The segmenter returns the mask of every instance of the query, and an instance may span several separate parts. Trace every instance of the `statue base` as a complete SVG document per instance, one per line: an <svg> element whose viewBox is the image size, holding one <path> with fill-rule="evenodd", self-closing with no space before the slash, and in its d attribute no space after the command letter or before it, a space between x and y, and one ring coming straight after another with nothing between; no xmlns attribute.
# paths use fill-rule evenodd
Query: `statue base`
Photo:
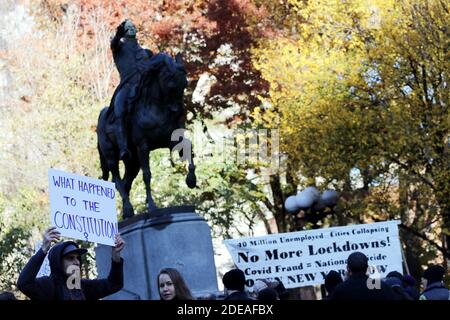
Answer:
<svg viewBox="0 0 450 320"><path fill-rule="evenodd" d="M124 287L118 292L105 298L105 300L160 300L157 282L157 276L161 268L170 267L175 268L181 273L195 297L201 297L218 293L217 281L210 227L203 218L196 213L194 206L181 206L155 210L150 213L140 214L119 223L119 230L122 237L126 241L126 246L121 255L124 260ZM99 278L104 278L108 276L111 263L111 246L99 245L95 248L97 269Z"/></svg>

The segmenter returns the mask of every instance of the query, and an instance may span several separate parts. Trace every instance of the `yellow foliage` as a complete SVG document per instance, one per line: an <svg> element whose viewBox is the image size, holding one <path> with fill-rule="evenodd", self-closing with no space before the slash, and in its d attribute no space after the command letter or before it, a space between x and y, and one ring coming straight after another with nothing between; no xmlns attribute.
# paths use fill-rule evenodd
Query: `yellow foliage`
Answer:
<svg viewBox="0 0 450 320"><path fill-rule="evenodd" d="M450 156L449 146L450 118L448 106L449 34L449 7L445 1L393 0L308 0L288 0L289 4L296 9L285 19L291 23L289 29L298 31L263 41L253 51L255 66L270 84L269 98L263 104L271 106L259 109L253 115L257 124L272 127L279 123L283 151L287 153L292 169L308 177L324 176L326 183L349 180L350 171L355 168L364 172L368 182L378 181L391 162L433 189L441 210L450 210Z"/></svg>

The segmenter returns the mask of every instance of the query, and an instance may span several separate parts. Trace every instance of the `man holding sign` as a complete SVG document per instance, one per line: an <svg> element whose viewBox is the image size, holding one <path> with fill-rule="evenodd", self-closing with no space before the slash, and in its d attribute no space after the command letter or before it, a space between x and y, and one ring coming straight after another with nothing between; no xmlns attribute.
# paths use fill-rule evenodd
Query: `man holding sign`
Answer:
<svg viewBox="0 0 450 320"><path fill-rule="evenodd" d="M60 233L56 227L51 227L44 232L42 246L34 256L29 261L22 271L18 278L17 287L27 296L33 300L97 300L112 294L120 290L123 286L123 260L120 256L120 252L124 249L125 243L117 232L115 236L115 245L112 249L112 260L111 269L108 278L91 280L85 279L81 279L81 256L88 251L79 247L74 241L67 241L57 244L50 250L52 243L60 239ZM36 278L36 277L48 251L51 271L50 276Z"/></svg>

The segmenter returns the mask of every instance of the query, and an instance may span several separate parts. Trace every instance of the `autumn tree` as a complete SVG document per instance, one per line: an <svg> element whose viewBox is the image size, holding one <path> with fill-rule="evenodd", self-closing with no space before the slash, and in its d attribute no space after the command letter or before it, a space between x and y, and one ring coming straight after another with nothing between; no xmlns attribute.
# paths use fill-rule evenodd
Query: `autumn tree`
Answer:
<svg viewBox="0 0 450 320"><path fill-rule="evenodd" d="M79 36L86 34L94 38L97 32L96 23L92 18L92 12L99 12L97 19L104 21L112 34L120 22L130 17L137 26L140 42L155 52L164 51L174 54L182 53L188 71L189 85L186 96L186 108L193 116L212 117L215 112L235 106L234 113L243 118L248 117L248 112L259 104L258 95L263 94L268 85L253 66L250 50L259 37L267 35L270 31L267 23L258 25L251 23L264 20L270 13L262 6L258 6L249 1L198 0L180 1L173 0L143 1L79 0L75 1L55 0L47 0L42 2L50 16L58 22L71 6L82 10L78 25ZM206 87L201 99L191 99L200 79L201 85ZM212 80L204 85L205 78Z"/></svg>
<svg viewBox="0 0 450 320"><path fill-rule="evenodd" d="M2 289L14 291L18 273L33 251L34 241L39 239L48 222L48 210L47 171L50 166L92 177L100 175L95 129L98 113L109 101L118 79L109 48L110 37L118 23L127 16L136 17L144 43L154 51L165 50L174 52L184 50L191 80L190 92L186 100L189 111L197 108L199 115L192 118L192 126L200 123L215 111L223 109L220 104L208 106L190 103L197 76L208 69L220 75L231 67L230 57L236 61L235 53L221 50L216 20L222 19L217 11L228 10L229 16L240 7L232 3L185 2L180 6L176 2L134 3L127 6L125 2L49 1L28 3L24 0L25 8L23 15L25 22L14 16L22 26L16 37L14 31L9 29L9 48L1 53L11 74L10 99L2 110L4 116L0 121L2 138L0 168L2 179L0 186L0 214L1 218L0 243L2 281ZM221 237L248 234L248 227L253 228L261 212L255 204L262 193L256 186L247 181L246 172L234 164L222 162L213 157L197 162L197 168L199 189L190 192L183 183L183 167L179 165L171 166L168 152L153 152L151 158L154 175L155 200L159 206L165 206L190 203L197 205L197 210L206 217L212 226L214 234ZM143 186L138 176L132 194L137 210L144 207ZM191 40L194 35L217 38L208 45L208 51L204 51L204 41ZM250 82L242 88L223 77L219 81L244 91L256 84ZM236 22L220 32L247 32L240 29ZM249 62L250 52L242 42L239 48L247 55L246 67L254 68ZM229 54L219 67L211 65L225 51ZM240 95L239 100L244 106L249 100ZM216 12L213 20L206 17L212 11ZM195 57L205 56L205 61ZM12 22L8 28L16 26ZM241 69L232 71L237 74Z"/></svg>
<svg viewBox="0 0 450 320"><path fill-rule="evenodd" d="M449 58L448 51L448 5L442 1L366 1L328 1L326 5L321 1L289 1L298 22L291 25L298 33L287 33L270 41L261 42L259 49L255 50L256 66L270 83L270 107L255 110L256 123L280 126L283 150L289 154L290 173L298 183L298 174L325 187L333 187L342 192L343 196L337 218L341 223L350 218L360 222L390 219L401 219L405 239L408 243L407 254L415 268L414 273L417 277L420 270L419 256L428 259L427 250L437 251L449 258L449 199L450 181L448 85ZM426 241L426 250L416 250L418 238Z"/></svg>

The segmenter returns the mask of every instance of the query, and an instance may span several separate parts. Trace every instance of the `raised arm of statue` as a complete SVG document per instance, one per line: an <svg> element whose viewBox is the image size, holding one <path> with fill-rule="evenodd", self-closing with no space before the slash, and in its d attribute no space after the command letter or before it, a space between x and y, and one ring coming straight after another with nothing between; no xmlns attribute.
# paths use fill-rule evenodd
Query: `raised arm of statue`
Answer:
<svg viewBox="0 0 450 320"><path fill-rule="evenodd" d="M121 47L121 39L125 34L124 22L117 27L115 36L113 38L111 41L111 49L113 52L114 53L119 51Z"/></svg>

